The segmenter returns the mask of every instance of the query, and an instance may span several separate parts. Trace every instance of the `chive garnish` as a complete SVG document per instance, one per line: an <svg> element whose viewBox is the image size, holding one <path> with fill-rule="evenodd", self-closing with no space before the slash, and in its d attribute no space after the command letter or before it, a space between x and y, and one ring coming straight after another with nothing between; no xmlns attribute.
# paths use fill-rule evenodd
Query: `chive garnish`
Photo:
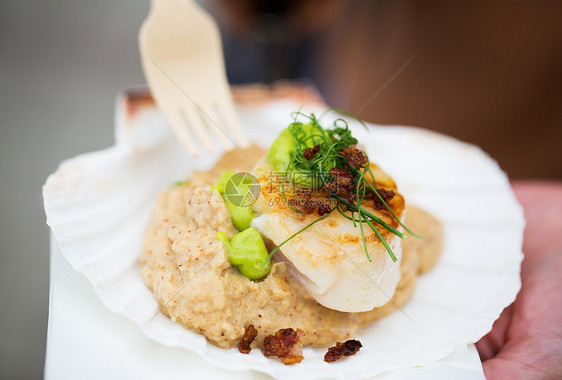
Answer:
<svg viewBox="0 0 562 380"><path fill-rule="evenodd" d="M285 240L270 252L268 260L285 244L296 236L328 216L335 210L347 219L352 221L355 228L359 225L361 233L363 246L367 258L371 263L371 258L368 252L363 224L366 223L382 243L392 260L396 262L397 258L379 230L375 227L375 223L402 239L407 236L382 220L363 206L366 195L373 193L382 203L393 219L411 235L420 238L424 238L414 233L405 226L394 213L385 200L379 193L375 178L369 166L368 158L365 152L361 152L367 159L367 163L358 169L350 164L345 156L339 153L344 149L355 146L358 140L352 136L347 122L340 118L335 120L331 129L324 129L314 114L307 115L299 111L293 114L293 122L289 125L288 129L292 136L295 148L283 177L281 192L284 199L289 208L298 213L302 212L293 207L288 200L285 183L288 182L291 193L295 195L295 174L306 176L310 179L312 189L318 180L321 188L327 190L331 199L335 200L336 204L328 213L311 222ZM345 199L326 187L329 182L334 181L334 177L329 171L334 168L343 169L352 176L355 198ZM296 120L300 116L308 119L311 130L305 131L303 123ZM318 146L318 151L311 157L304 154L306 149L311 149ZM336 111L343 114L348 114L334 108L327 111ZM367 174L372 178L372 183L365 178ZM365 126L364 122L358 121Z"/></svg>

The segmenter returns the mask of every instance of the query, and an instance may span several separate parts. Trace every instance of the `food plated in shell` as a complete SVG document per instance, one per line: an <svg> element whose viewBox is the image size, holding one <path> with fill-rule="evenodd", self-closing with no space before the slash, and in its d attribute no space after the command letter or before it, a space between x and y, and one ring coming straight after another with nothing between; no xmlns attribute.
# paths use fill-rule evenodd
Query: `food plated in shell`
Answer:
<svg viewBox="0 0 562 380"><path fill-rule="evenodd" d="M394 181L360 149L345 120L338 117L333 128L324 128L314 115L295 114L292 122L279 136L268 150L255 146L226 153L210 171L194 174L160 194L148 228L140 261L144 281L154 293L164 313L174 321L206 336L212 343L228 348L238 346L249 326L257 331L252 347L263 347L267 337L287 328L302 332L302 344L327 347L354 337L360 328L403 305L411 295L425 259L425 269L431 267L441 253L442 225L437 219L412 205L408 211ZM402 244L405 218L421 234L407 239L420 239L420 244ZM237 194L240 201L250 197L252 201L245 205L235 204ZM235 182L238 178L238 187L224 188ZM245 185L242 174L247 176Z"/></svg>
<svg viewBox="0 0 562 380"><path fill-rule="evenodd" d="M416 262L406 258L430 255L416 246L418 256L407 255L407 244L421 244L421 240L408 238L402 241L401 274L394 296L402 295L407 302L394 299L398 309L391 304L376 308L386 317L374 321L350 321L349 339L357 339L363 346L354 357L329 364L323 361L328 345L348 338L332 337L303 350L304 361L289 367L279 361L265 358L258 349L246 355L240 353L233 337L230 350L221 347L219 342L210 343L202 334L193 332L159 312L162 308L144 282L138 258L143 251L142 241L156 205L154 201L161 192L189 193L191 184L173 187L174 182L183 178L197 178L193 171L207 172L219 162L220 156L191 160L175 139L160 114L150 105L132 104L132 95L118 99L117 130L117 145L110 149L77 157L66 162L48 180L44 190L47 217L65 258L91 281L98 295L109 308L135 321L147 335L163 344L180 347L199 353L212 364L230 370L253 369L278 377L290 376L312 378L334 377L361 378L396 369L423 365L445 357L460 345L476 341L489 330L503 308L513 300L519 287L519 272L523 219L505 176L493 161L478 148L443 136L415 128L369 126L369 131L351 121L350 127L370 160L391 176L400 195L406 200L404 225L417 234L429 236L420 226L434 225L434 218L419 210L425 210L443 223L444 235L443 253L432 270L432 255ZM257 106L247 105L239 108L245 129L256 145L262 148L255 163L291 121L291 113L301 105L285 100ZM339 315L362 314L366 312L337 311L321 305L297 279L298 273L280 259L272 258L272 269L262 281L245 279L250 286L269 281L282 266L298 291L307 291L302 297L322 310L331 310ZM261 339L275 333L277 328L299 328L294 322L262 333ZM214 185L223 168L201 185ZM409 277L416 285L402 288L400 282ZM240 276L238 269L224 261L232 275ZM408 219L417 211L420 227ZM256 165L248 163L241 171L252 171ZM274 242L266 242L268 251L272 250ZM311 111L321 113L322 109L310 107ZM413 273L428 271L419 278ZM318 213L306 217L318 219ZM225 200L218 194L217 203ZM214 237L213 244L222 244Z"/></svg>

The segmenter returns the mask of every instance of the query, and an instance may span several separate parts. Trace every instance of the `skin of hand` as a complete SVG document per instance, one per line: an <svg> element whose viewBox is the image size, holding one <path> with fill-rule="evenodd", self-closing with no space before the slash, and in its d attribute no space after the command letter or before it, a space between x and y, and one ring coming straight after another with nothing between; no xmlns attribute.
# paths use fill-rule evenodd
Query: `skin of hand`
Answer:
<svg viewBox="0 0 562 380"><path fill-rule="evenodd" d="M562 379L562 182L513 182L513 189L524 210L527 223L525 231L523 247L524 257L521 269L522 287L514 303L504 310L500 317L494 324L492 330L477 343L486 378L490 380L499 379Z"/></svg>

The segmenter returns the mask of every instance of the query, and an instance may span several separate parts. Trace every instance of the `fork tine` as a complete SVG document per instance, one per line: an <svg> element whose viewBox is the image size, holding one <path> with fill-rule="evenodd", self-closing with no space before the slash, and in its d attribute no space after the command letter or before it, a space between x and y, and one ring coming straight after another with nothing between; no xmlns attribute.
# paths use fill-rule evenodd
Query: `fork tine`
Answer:
<svg viewBox="0 0 562 380"><path fill-rule="evenodd" d="M186 147L189 153L193 157L198 157L199 152L194 142L192 136L188 132L185 123L178 109L178 110L174 110L173 108L159 105L161 110L165 116L172 129L179 138L180 142Z"/></svg>
<svg viewBox="0 0 562 380"><path fill-rule="evenodd" d="M196 135L203 144L206 150L211 153L215 153L216 150L208 135L203 121L200 114L195 107L190 106L183 109L183 114L186 118L187 124L186 128L190 128L193 132L194 129Z"/></svg>
<svg viewBox="0 0 562 380"><path fill-rule="evenodd" d="M219 112L221 113L221 117L228 129L230 131L234 134L236 142L243 148L247 147L249 143L246 137L242 131L240 125L239 119L231 97L229 93L227 98L219 100L218 105Z"/></svg>
<svg viewBox="0 0 562 380"><path fill-rule="evenodd" d="M201 116L205 121L208 126L219 141L224 149L228 151L233 148L233 143L227 134L227 130L219 125L217 121L218 119L209 107L201 108Z"/></svg>

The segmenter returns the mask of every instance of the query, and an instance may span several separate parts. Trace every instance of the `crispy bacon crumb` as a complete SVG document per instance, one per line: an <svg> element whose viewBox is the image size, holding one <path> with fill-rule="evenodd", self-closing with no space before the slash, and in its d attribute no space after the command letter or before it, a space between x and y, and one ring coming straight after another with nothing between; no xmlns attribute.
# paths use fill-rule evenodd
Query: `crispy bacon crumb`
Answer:
<svg viewBox="0 0 562 380"><path fill-rule="evenodd" d="M347 159L349 165L356 169L363 167L368 161L367 157L364 153L352 146L341 150L338 153Z"/></svg>
<svg viewBox="0 0 562 380"><path fill-rule="evenodd" d="M329 204L327 204L323 203L318 206L318 214L319 216L323 216L331 212L332 210L332 209Z"/></svg>
<svg viewBox="0 0 562 380"><path fill-rule="evenodd" d="M309 161L319 152L319 145L317 145L312 148L306 148L303 152L304 157Z"/></svg>
<svg viewBox="0 0 562 380"><path fill-rule="evenodd" d="M251 349L251 344L257 335L258 331L254 328L253 324L251 324L247 326L247 327L241 341L238 344L239 352L242 353L246 354L250 353Z"/></svg>
<svg viewBox="0 0 562 380"><path fill-rule="evenodd" d="M289 199L288 203L292 208L298 212L297 217L302 220L308 215L317 211L320 216L322 216L332 211L332 203L329 198L324 198L320 196L314 197L311 189L303 188L296 186L294 192L295 198Z"/></svg>
<svg viewBox="0 0 562 380"><path fill-rule="evenodd" d="M387 204L395 195L394 191L392 190L378 189L377 191ZM374 194L373 193L374 205L375 209L379 210L383 208L384 204L379 197Z"/></svg>
<svg viewBox="0 0 562 380"><path fill-rule="evenodd" d="M339 360L344 357L354 355L359 351L362 345L358 340L349 340L343 343L337 342L335 346L329 348L327 352L324 357L324 361L330 363Z"/></svg>
<svg viewBox="0 0 562 380"><path fill-rule="evenodd" d="M295 330L291 328L286 329L281 329L274 334L276 335L269 335L264 340L264 355L269 357L272 356L278 357L285 365L299 363L304 359L302 352L304 332L299 329Z"/></svg>
<svg viewBox="0 0 562 380"><path fill-rule="evenodd" d="M340 197L352 204L355 202L355 195L354 188L353 177L347 170L338 168L331 168L330 173L335 179L325 184L324 187L327 191Z"/></svg>

